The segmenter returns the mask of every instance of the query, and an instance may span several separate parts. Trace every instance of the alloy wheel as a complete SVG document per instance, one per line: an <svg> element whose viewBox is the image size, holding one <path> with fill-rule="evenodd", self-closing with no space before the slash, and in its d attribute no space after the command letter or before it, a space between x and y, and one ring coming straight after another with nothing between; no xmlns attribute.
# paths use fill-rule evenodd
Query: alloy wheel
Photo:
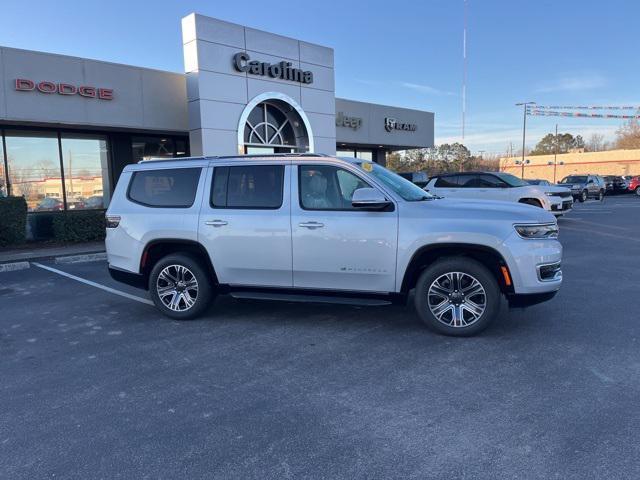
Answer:
<svg viewBox="0 0 640 480"><path fill-rule="evenodd" d="M427 293L427 303L431 312L438 321L450 327L467 327L478 321L484 313L487 307L487 296L484 288L480 282L470 274L462 272L448 272L435 279L431 284Z"/></svg>
<svg viewBox="0 0 640 480"><path fill-rule="evenodd" d="M177 312L183 312L189 310L196 302L198 295L198 283L196 278L192 271L182 265L172 264L164 268L158 276L156 283L156 291L158 296L164 305L171 310Z"/></svg>

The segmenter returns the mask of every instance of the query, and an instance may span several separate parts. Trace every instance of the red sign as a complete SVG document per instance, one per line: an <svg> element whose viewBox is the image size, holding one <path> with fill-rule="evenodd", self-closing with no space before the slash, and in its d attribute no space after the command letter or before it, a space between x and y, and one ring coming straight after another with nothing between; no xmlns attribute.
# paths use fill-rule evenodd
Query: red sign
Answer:
<svg viewBox="0 0 640 480"><path fill-rule="evenodd" d="M77 95L88 98L96 98L102 100L113 100L113 90L106 88L99 88L85 85L79 86L66 83L56 83L48 81L41 81L37 83L31 80L19 78L15 80L15 91L32 91L36 90L45 94L73 95Z"/></svg>

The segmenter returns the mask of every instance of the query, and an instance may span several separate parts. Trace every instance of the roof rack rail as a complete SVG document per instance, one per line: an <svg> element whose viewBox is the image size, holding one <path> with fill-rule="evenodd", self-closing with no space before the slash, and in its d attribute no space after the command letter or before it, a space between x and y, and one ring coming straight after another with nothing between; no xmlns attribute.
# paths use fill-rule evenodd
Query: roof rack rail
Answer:
<svg viewBox="0 0 640 480"><path fill-rule="evenodd" d="M264 154L258 154L232 155L218 156L206 157L209 158L223 159L234 158L267 158L278 157L282 158L291 157L328 157L329 155L317 153L266 153Z"/></svg>
<svg viewBox="0 0 640 480"><path fill-rule="evenodd" d="M139 160L137 163L139 164L143 163L158 162L162 162L180 160L178 161L200 160L204 160L208 158L216 158L214 157L195 156L191 157L170 157L152 158Z"/></svg>
<svg viewBox="0 0 640 480"><path fill-rule="evenodd" d="M242 155L208 156L182 157L168 157L144 159L137 162L138 163L163 162L177 160L181 161L219 159L226 159L237 158L241 159L264 158L271 158L275 157L279 158L294 157L308 157L312 158L323 157L330 157L326 154L314 153L274 153L272 154L254 154Z"/></svg>

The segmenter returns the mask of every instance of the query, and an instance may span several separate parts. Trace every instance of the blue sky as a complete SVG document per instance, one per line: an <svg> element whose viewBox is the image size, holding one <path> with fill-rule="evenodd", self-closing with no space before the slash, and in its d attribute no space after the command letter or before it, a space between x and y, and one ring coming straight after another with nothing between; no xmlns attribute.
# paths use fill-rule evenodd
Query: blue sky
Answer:
<svg viewBox="0 0 640 480"><path fill-rule="evenodd" d="M463 0L387 1L245 1L177 0L88 2L71 0L56 2L33 0L27 10L22 2L3 3L0 45L53 52L179 72L183 70L180 19L192 11L335 48L337 96L436 112L436 144L461 140L461 108ZM516 150L521 143L522 112L513 103L524 100L547 104L640 104L637 20L640 16L640 2L629 0L554 0L469 0L468 41L467 129L466 144L474 151L504 153L512 141ZM596 131L612 138L621 121L613 120L558 119L560 130L587 137ZM555 128L556 118L528 117L528 146Z"/></svg>

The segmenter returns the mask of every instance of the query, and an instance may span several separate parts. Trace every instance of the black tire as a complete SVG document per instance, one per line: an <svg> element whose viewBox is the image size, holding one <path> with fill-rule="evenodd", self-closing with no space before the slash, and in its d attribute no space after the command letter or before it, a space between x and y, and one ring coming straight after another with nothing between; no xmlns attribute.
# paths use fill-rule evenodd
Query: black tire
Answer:
<svg viewBox="0 0 640 480"><path fill-rule="evenodd" d="M485 266L473 259L462 257L449 257L437 261L425 269L421 274L416 284L415 291L415 308L420 319L432 330L438 333L451 336L471 336L483 331L499 314L501 303L501 293L495 277ZM439 298L441 294L429 297L429 290L432 285L443 285L435 282L448 274L461 273L471 277L479 283L484 290L485 307L483 312L474 321L462 326L452 326L447 313L441 315L442 321L437 318L432 311L434 304L431 300ZM474 297L474 303L478 303L478 297L471 295L467 297L467 302ZM459 307L463 317L468 314L460 303ZM450 305L445 304L446 299L440 304L451 309ZM451 296L450 294L448 303L451 304ZM463 282L461 291L465 288Z"/></svg>
<svg viewBox="0 0 640 480"><path fill-rule="evenodd" d="M215 297L215 293L210 276L207 271L196 258L190 255L177 253L168 255L159 260L154 266L149 277L149 293L154 304L164 315L177 320L188 320L196 318L206 310ZM178 282L168 283L166 274L159 280L161 273L167 268L166 272L174 278L180 278L180 274L173 267L182 267L188 270L191 275L183 274L185 286ZM173 294L168 292L164 297L164 302L158 291L159 286L169 287L176 286ZM169 295L177 299L176 309L172 309L165 303ZM185 288L192 283L192 276L196 282L195 289ZM189 307L187 303L187 297L195 302Z"/></svg>
<svg viewBox="0 0 640 480"><path fill-rule="evenodd" d="M583 190L579 198L579 202L581 203L585 202L588 198L588 192L587 190Z"/></svg>
<svg viewBox="0 0 640 480"><path fill-rule="evenodd" d="M604 202L605 196L605 192L604 190L600 190L598 197L598 199L600 202Z"/></svg>
<svg viewBox="0 0 640 480"><path fill-rule="evenodd" d="M634 191L636 195L640 197L640 186L638 187L636 187Z"/></svg>

